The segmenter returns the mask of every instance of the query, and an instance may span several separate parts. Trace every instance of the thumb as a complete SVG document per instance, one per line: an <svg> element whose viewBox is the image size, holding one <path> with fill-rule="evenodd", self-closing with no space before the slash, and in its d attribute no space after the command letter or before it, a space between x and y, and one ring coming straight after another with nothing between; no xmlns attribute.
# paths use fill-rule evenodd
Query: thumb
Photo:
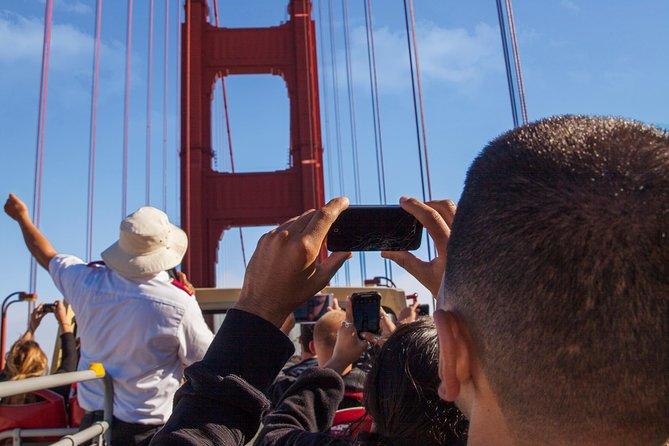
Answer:
<svg viewBox="0 0 669 446"><path fill-rule="evenodd" d="M318 265L316 275L318 280L325 284L329 282L334 275L352 255L352 252L334 252Z"/></svg>
<svg viewBox="0 0 669 446"><path fill-rule="evenodd" d="M384 258L391 260L401 267L406 270L413 275L419 274L419 272L424 262L422 261L412 253L405 251L382 251L381 256Z"/></svg>

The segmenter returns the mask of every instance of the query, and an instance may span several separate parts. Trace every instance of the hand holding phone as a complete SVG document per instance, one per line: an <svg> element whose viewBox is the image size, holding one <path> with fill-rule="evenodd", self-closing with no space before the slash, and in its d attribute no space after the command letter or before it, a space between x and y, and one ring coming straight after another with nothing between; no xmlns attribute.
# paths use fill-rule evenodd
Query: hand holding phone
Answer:
<svg viewBox="0 0 669 446"><path fill-rule="evenodd" d="M42 313L55 313L56 309L56 303L49 303L51 304L46 303L42 305Z"/></svg>
<svg viewBox="0 0 669 446"><path fill-rule="evenodd" d="M351 306L354 324L358 337L363 340L361 333L366 332L375 334L379 334L381 330L380 323L380 311L381 297L378 292L361 292L359 293L353 293L350 298L349 303Z"/></svg>

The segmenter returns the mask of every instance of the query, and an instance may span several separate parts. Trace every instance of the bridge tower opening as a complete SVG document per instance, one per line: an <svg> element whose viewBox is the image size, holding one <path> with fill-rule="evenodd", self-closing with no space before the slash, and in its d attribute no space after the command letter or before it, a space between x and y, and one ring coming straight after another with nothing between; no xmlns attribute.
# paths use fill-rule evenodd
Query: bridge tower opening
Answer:
<svg viewBox="0 0 669 446"><path fill-rule="evenodd" d="M324 204L324 189L315 28L311 15L311 0L289 0L289 21L275 26L260 28L232 28L216 27L207 22L208 10L205 0L189 0L186 4L186 22L182 26L181 197L181 223L189 238L189 247L183 266L193 283L200 287L212 287L216 284L215 269L218 244L225 230L234 227L275 225L310 208L318 208ZM270 172L223 173L212 170L212 100L215 81L223 75L270 74L280 76L286 84L290 108L290 161L288 169ZM258 122L258 130L262 132L262 122Z"/></svg>

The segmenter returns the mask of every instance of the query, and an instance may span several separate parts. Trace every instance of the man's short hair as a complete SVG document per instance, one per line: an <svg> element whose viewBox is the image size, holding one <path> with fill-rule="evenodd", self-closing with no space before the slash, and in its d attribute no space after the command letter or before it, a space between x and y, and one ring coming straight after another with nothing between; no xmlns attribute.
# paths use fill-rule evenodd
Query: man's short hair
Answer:
<svg viewBox="0 0 669 446"><path fill-rule="evenodd" d="M489 144L470 166L449 241L445 289L446 298L465 320L487 376L513 431L533 435L555 431L574 438L598 432L646 432L650 439L665 440L669 423L668 283L669 248L669 133L636 122L611 118L566 116L546 119L506 133Z"/></svg>
<svg viewBox="0 0 669 446"><path fill-rule="evenodd" d="M341 325L341 322L345 320L346 316L345 312L340 310L333 310L323 315L316 323L314 327L314 340L316 344L324 345L333 350L336 342L338 330Z"/></svg>
<svg viewBox="0 0 669 446"><path fill-rule="evenodd" d="M310 344L314 338L314 324L300 324L300 334L298 339L303 352L311 352L310 348Z"/></svg>

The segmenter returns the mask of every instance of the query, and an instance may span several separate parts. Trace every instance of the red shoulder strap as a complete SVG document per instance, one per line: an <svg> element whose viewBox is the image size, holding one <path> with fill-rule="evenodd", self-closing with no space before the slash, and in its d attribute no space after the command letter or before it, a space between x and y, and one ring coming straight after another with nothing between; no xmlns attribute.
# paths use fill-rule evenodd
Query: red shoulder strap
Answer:
<svg viewBox="0 0 669 446"><path fill-rule="evenodd" d="M192 296L193 292L182 282L176 279L172 279L170 283L185 292L190 296Z"/></svg>

